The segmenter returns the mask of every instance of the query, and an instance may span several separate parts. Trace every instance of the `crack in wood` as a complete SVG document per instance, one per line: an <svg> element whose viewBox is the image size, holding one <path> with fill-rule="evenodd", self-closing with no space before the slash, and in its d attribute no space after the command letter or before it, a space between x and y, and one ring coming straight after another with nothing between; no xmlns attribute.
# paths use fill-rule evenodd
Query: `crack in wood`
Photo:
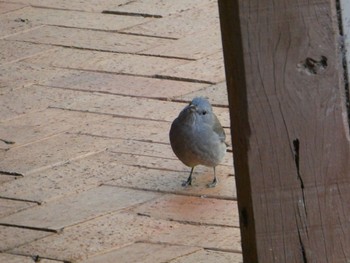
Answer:
<svg viewBox="0 0 350 263"><path fill-rule="evenodd" d="M304 184L303 179L300 172L300 156L299 152L300 146L300 142L298 138L297 138L293 140L294 156L295 163L297 171L297 177L300 182L300 185L302 193L302 204L304 208L305 214L307 216L306 202L305 195L305 191L304 193L305 188Z"/></svg>
<svg viewBox="0 0 350 263"><path fill-rule="evenodd" d="M298 237L301 250L302 255L303 263L307 263L308 262L307 258L304 244L302 240L301 235L299 228L298 229Z"/></svg>

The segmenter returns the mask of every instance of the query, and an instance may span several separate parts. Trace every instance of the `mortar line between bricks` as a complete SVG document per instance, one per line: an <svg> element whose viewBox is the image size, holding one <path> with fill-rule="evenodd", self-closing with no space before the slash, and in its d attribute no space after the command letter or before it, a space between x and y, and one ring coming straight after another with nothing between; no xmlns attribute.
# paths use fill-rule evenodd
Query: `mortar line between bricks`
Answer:
<svg viewBox="0 0 350 263"><path fill-rule="evenodd" d="M142 74L138 74L123 72L116 72L110 71L85 69L80 68L68 67L52 66L55 68L61 69L72 70L87 72L103 73L104 74L122 75L136 77L140 77L158 79L162 80L162 79L175 81L186 82L203 84L207 84L214 85L218 83L208 81L195 79L185 78L175 77L157 74L150 75ZM137 54L132 54L135 55L139 55ZM228 109L228 106L224 106L227 107Z"/></svg>
<svg viewBox="0 0 350 263"><path fill-rule="evenodd" d="M183 247L187 247L196 248L194 251L183 254L180 255L176 257L171 259L168 261L166 261L166 263L170 263L174 261L180 259L178 258L186 257L190 255L194 254L204 249L201 247L194 246L190 245L182 245L184 244L177 245L169 243L162 242L158 241L160 242L145 241L141 240L139 241L134 242L136 243L145 244L162 245L179 246Z"/></svg>
<svg viewBox="0 0 350 263"><path fill-rule="evenodd" d="M42 54L53 51L54 50L58 48L56 47L51 47L53 45L47 44L40 44L38 43L35 45L39 45L48 46L52 48L46 50L35 53L31 55L26 56L18 58L19 59L12 60L1 64L3 65L7 65L12 64L17 62L21 62L21 61L29 59ZM4 41L10 41L5 39ZM13 41L18 41L16 40L15 40ZM34 82L33 84L35 84Z"/></svg>
<svg viewBox="0 0 350 263"><path fill-rule="evenodd" d="M81 92L102 94L111 95L115 95L123 97L139 98L152 100L172 102L183 103L187 103L191 100L186 100L173 98L157 97L140 96L127 94L118 93L106 91L94 90L88 90L77 88L63 87L52 85L40 84L36 84L34 85L42 87L47 88L47 87L64 90L78 91ZM212 106L216 108L223 108L227 109L230 107L227 105L217 104L213 103ZM109 73L103 72L99 72L97 73L106 74L111 74ZM227 126L223 126L223 128L225 128L229 129L231 127ZM145 76L136 76L141 78L145 78ZM126 74L116 74L119 75L128 75ZM159 121L164 121L162 120L156 120ZM74 69L72 70L76 70L78 69ZM171 81L175 81L177 80L173 80ZM204 87L207 88L208 86ZM152 78L154 77L149 77Z"/></svg>
<svg viewBox="0 0 350 263"><path fill-rule="evenodd" d="M161 15L145 13L132 12L122 11L104 10L100 13L110 15L132 16L139 16L147 18L162 18L163 16Z"/></svg>
<svg viewBox="0 0 350 263"><path fill-rule="evenodd" d="M0 37L0 40L3 40L10 41L5 39L6 38L18 35L25 33L27 33L31 31L33 31L45 26L46 25L40 25L38 26L37 26L30 28L26 30L21 31L11 34L3 36Z"/></svg>
<svg viewBox="0 0 350 263"><path fill-rule="evenodd" d="M135 33L126 31L120 31L122 30L126 30L130 28L128 28L124 28L120 30L111 30L107 29L91 28L79 27L62 25L58 24L46 24L47 26L51 26L63 28L76 29L86 30L98 32L115 33L117 33L127 35L138 36L151 38L162 39L174 40L178 40L180 39L175 37L171 37L152 35L139 33ZM135 26L131 26L130 29L131 28Z"/></svg>
<svg viewBox="0 0 350 263"><path fill-rule="evenodd" d="M21 144L17 144L10 148L11 150L16 149L30 145L35 143L39 143L41 142L49 139L60 135L65 133L67 131L60 131L62 132L53 133L55 134L48 135L32 141L25 143Z"/></svg>
<svg viewBox="0 0 350 263"><path fill-rule="evenodd" d="M169 123L169 121L153 119L148 118L144 118L132 116L121 115L112 113L108 113L98 112L86 110L79 110L67 108L62 107L50 106L48 108L64 110L76 112L89 113L100 115L103 115L115 117L128 119L145 120L149 121L162 122Z"/></svg>
<svg viewBox="0 0 350 263"><path fill-rule="evenodd" d="M53 85L39 84L35 84L36 86L45 87L43 88L48 87L58 89L76 91L89 93L93 93L111 95L115 95L123 97L139 98L144 99L154 100L161 101L184 103L187 103L191 100L187 100L172 98L158 97L140 96L113 92L96 90L89 90L78 88L62 87ZM218 108L223 108L227 109L230 107L227 105L217 104L213 103L212 106ZM140 76L136 76L136 77L145 78L154 78L152 77ZM99 72L97 73L106 74L111 74L109 73L103 72ZM170 80L173 81L180 81L181 83L181 80ZM230 128L229 126L225 127L224 125L223 128ZM126 74L116 74L119 75L128 75ZM203 88L206 88L210 86L207 86ZM182 82L186 82L188 81L184 81ZM75 70L77 69L72 69ZM169 80L171 79L166 79Z"/></svg>
<svg viewBox="0 0 350 263"><path fill-rule="evenodd" d="M133 141L149 143L153 143L163 145L169 145L169 143L166 143L157 141L140 139L134 139L118 137L113 137L104 135L100 135L88 133L80 132L69 132L69 131L65 133L71 135L81 135L93 137L100 138L113 139L122 140ZM112 152L119 153L121 152L109 151ZM105 149L108 150L108 149L109 148ZM168 158L171 159L173 158Z"/></svg>
<svg viewBox="0 0 350 263"><path fill-rule="evenodd" d="M25 175L29 175L35 173L41 172L48 169L59 166L69 163L73 161L79 160L93 155L106 151L106 149L102 149L102 150L95 151L86 153L85 154L76 156L69 159L68 159L51 164L33 169L27 172Z"/></svg>
<svg viewBox="0 0 350 263"><path fill-rule="evenodd" d="M155 74L154 77L154 78L163 79L179 81L189 82L196 83L200 83L213 85L217 83L211 81L203 80L188 78L178 77L166 75L159 74Z"/></svg>
<svg viewBox="0 0 350 263"><path fill-rule="evenodd" d="M36 84L37 86L44 87L48 87L57 89L66 90L76 91L94 94L95 93L99 94L114 95L123 97L134 98L147 99L151 100L164 101L174 101L172 100L167 98L161 97L156 97L142 96L126 94L113 92L96 90L89 90L78 88L64 87L49 85L40 84Z"/></svg>
<svg viewBox="0 0 350 263"><path fill-rule="evenodd" d="M180 220L168 218L167 219L163 219L171 222L175 222L186 225L201 226L211 226L215 227L230 228L240 228L239 226L227 225L223 224L207 223L203 223L194 221L184 220ZM146 216L148 215L143 215Z"/></svg>
<svg viewBox="0 0 350 263"><path fill-rule="evenodd" d="M96 215L75 223L64 226L60 229L61 232L68 229L76 226L82 224L95 220L99 220L101 218L111 215L119 213L124 213L128 210L135 208L138 206L143 205L149 202L151 202L162 197L163 193L159 193L159 195L153 197L153 198L145 200L145 201L137 203L134 204L126 207L119 208L115 210L111 210L108 212ZM116 187L110 185L100 184L95 187L95 188L100 187ZM76 193L71 193L73 194L68 195L68 197L71 196L76 195ZM66 195L65 197L61 197L63 198L67 197Z"/></svg>
<svg viewBox="0 0 350 263"><path fill-rule="evenodd" d="M85 51L103 52L105 53L122 54L131 55L149 57L154 57L167 59L171 59L182 60L187 62L191 62L196 61L195 59L173 56L167 56L163 55L151 54L139 53L143 51L129 52L118 51L112 50L100 49L94 48L82 47L71 45L58 44L50 43L44 43L35 41L23 40L6 40L5 38L5 41L11 41L20 42L39 45L38 44L51 46L54 47L60 47L69 49L73 49ZM22 60L17 60L20 61Z"/></svg>
<svg viewBox="0 0 350 263"><path fill-rule="evenodd" d="M97 13L99 14L100 12L84 10L76 9L71 9L55 7L44 6L36 5L30 5L30 7L40 9L56 10L63 11L74 12L89 13L93 13L93 14Z"/></svg>
<svg viewBox="0 0 350 263"><path fill-rule="evenodd" d="M125 152L113 150L111 150L107 148L107 151L113 153L120 154L135 155L140 156L157 158L167 160L179 160L176 158L167 157L151 155L136 153ZM188 173L188 171L182 171L169 169L163 168L157 168L145 166L144 167L145 168L149 169L158 170L173 171L180 172L184 172ZM222 164L217 165L220 167L222 166L227 167L232 167L232 165ZM128 166L132 166L143 167L141 165L130 165ZM169 145L169 147L171 146L167 143L159 143L160 144ZM139 140L135 140L133 141L139 141L146 142L148 141ZM229 174L230 176L234 176L234 174ZM159 142L150 142L153 143L157 143ZM118 139L120 138L116 138L114 139ZM85 134L88 135L90 134ZM109 138L111 137L106 137ZM125 140L127 139L122 139ZM98 136L100 136L99 134Z"/></svg>
<svg viewBox="0 0 350 263"><path fill-rule="evenodd" d="M15 9L6 11L6 12L1 13L1 15L3 15L7 14L11 12L19 11L20 10L29 7L25 5L21 6L23 7L19 7ZM2 2L6 3L7 2L1 1L0 2ZM23 3L19 3L17 4L21 4Z"/></svg>
<svg viewBox="0 0 350 263"><path fill-rule="evenodd" d="M18 198L8 197L4 196L0 196L0 199L4 199L9 200L23 202L34 203L38 205L41 205L42 203L43 202L33 200Z"/></svg>
<svg viewBox="0 0 350 263"><path fill-rule="evenodd" d="M242 251L241 250L229 249L221 249L210 247L203 247L203 249L211 251L225 252L230 253L242 254Z"/></svg>
<svg viewBox="0 0 350 263"><path fill-rule="evenodd" d="M201 247L179 243L174 243L158 241L159 242L154 242L146 240L141 240L134 242L137 243L153 244L158 245L171 245L175 246L192 247L207 250L214 251L230 253L242 254L242 251L234 249L225 249L219 248L205 247Z"/></svg>
<svg viewBox="0 0 350 263"><path fill-rule="evenodd" d="M27 229L31 230L47 232L54 233L58 233L62 232L63 229L55 229L45 228L29 226L20 225L5 223L0 223L0 226L11 227L23 229Z"/></svg>
<svg viewBox="0 0 350 263"><path fill-rule="evenodd" d="M237 201L237 198L235 197L228 197L211 195L206 194L186 193L181 192L177 191L173 191L163 190L158 189L156 190L147 188L132 186L119 185L110 183L102 183L101 185L116 187L142 191L151 192L168 194L172 194L182 196L188 196L204 198L209 199L214 199L232 201Z"/></svg>
<svg viewBox="0 0 350 263"><path fill-rule="evenodd" d="M17 177L23 177L24 175L20 173L16 172L8 171L1 170L0 173L2 175L12 176Z"/></svg>
<svg viewBox="0 0 350 263"><path fill-rule="evenodd" d="M13 252L11 251L12 249L8 250L4 250L7 252L2 252L0 253L5 253L7 254L20 256L27 257L31 257L34 261L35 262L40 262L40 260L45 259L49 260L58 261L64 263L73 263L72 261L60 259L55 258L51 257L45 257L38 255L29 254L17 252ZM31 241L30 241L23 244L20 245L22 246L31 243ZM38 240L43 239L41 238L37 239L35 240ZM46 236L42 238L46 238L48 236Z"/></svg>

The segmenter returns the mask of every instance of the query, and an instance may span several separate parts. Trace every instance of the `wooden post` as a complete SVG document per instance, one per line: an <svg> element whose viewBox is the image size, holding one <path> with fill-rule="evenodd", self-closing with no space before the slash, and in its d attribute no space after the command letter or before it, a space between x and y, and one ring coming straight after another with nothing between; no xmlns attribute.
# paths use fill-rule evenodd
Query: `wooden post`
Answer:
<svg viewBox="0 0 350 263"><path fill-rule="evenodd" d="M350 63L350 1L348 0L340 0L339 4L341 9L342 27L341 29L343 34L344 47L346 51L346 60L347 66L348 64L347 69L348 79L350 79L350 67L349 69Z"/></svg>
<svg viewBox="0 0 350 263"><path fill-rule="evenodd" d="M342 60L336 0L219 0L219 6L230 109L237 191L239 207L244 263L293 263L297 262L310 263L350 263L350 155L348 111L346 107L346 83Z"/></svg>

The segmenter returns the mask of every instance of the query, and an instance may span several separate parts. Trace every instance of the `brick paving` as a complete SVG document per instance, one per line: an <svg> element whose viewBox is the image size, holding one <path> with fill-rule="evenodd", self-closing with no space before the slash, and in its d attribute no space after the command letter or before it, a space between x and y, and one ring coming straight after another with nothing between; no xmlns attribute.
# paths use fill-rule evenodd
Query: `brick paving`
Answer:
<svg viewBox="0 0 350 263"><path fill-rule="evenodd" d="M231 150L217 169L220 182L215 189L206 188L206 183L212 181L212 168L197 167L193 187L183 188L180 183L187 178L189 171L174 155L169 145L168 134L171 122L186 103L195 96L208 96L228 135L230 130L217 5L215 0L139 0L135 1L121 0L82 1L78 0L0 0L0 262L19 263L35 262L48 263L71 262L172 262L176 263L213 262L242 262L239 225Z"/></svg>

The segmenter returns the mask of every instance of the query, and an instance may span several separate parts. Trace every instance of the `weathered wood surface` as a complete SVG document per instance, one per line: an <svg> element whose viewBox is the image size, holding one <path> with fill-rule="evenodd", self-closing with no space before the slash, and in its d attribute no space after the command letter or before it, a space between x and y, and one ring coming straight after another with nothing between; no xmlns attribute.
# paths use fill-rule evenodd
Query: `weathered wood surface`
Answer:
<svg viewBox="0 0 350 263"><path fill-rule="evenodd" d="M334 263L350 262L350 165L349 130L345 97L345 85L339 41L338 20L335 1L325 0L312 1L302 0L297 1L275 0L220 0L219 4L230 106L238 199L244 258L244 262L289 263L295 262Z"/></svg>
<svg viewBox="0 0 350 263"><path fill-rule="evenodd" d="M152 0L140 1L118 0L85 1L79 0L0 0L0 262L40 263L86 262L103 263L216 262L221 263L242 262L232 154L228 153L217 170L220 182L213 190L205 186L212 180L212 169L200 166L195 173L196 181L188 188L181 187L181 182L187 178L189 170L176 158L169 144L169 131L171 123L183 107L195 96L208 96L225 130L229 130L229 119L217 4L216 0Z"/></svg>

